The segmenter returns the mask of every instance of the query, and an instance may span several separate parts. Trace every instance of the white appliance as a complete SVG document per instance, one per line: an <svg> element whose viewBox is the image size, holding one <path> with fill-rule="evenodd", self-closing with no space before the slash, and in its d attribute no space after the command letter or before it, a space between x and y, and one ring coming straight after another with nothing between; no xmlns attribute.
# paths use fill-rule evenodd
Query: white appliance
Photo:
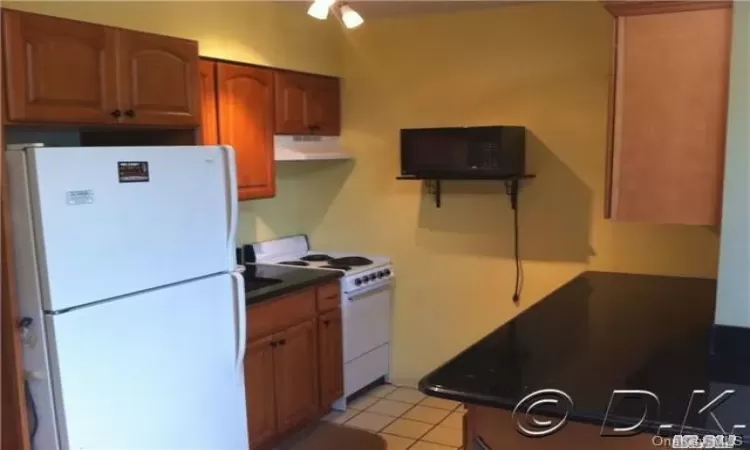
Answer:
<svg viewBox="0 0 750 450"><path fill-rule="evenodd" d="M249 257L259 263L297 266L303 268L338 270L345 272L341 279L344 361L344 397L336 402L334 408L342 410L346 408L346 398L383 377L389 380L390 356L393 268L389 258L381 256L362 256L351 253L311 252L307 237L302 234L245 246L254 254Z"/></svg>
<svg viewBox="0 0 750 450"><path fill-rule="evenodd" d="M35 145L8 147L7 159L19 309L24 322L24 366L35 419L33 445L35 450L128 449L248 449L243 370L246 331L244 281L235 268L237 208L234 150L230 147L99 147L54 148Z"/></svg>
<svg viewBox="0 0 750 450"><path fill-rule="evenodd" d="M275 161L297 161L320 160L344 160L351 159L351 155L344 150L341 144L339 136L296 136L274 135L274 157Z"/></svg>

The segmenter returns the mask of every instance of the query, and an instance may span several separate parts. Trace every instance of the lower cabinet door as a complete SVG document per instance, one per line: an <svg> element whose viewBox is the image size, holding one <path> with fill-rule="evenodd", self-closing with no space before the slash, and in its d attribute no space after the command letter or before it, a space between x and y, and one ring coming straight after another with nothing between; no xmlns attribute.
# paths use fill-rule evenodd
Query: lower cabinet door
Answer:
<svg viewBox="0 0 750 450"><path fill-rule="evenodd" d="M268 337L249 342L247 349L244 364L249 439L252 449L268 441L277 434L276 403L274 385L274 349L277 345L274 340L275 336Z"/></svg>
<svg viewBox="0 0 750 450"><path fill-rule="evenodd" d="M277 427L279 433L283 433L315 418L319 407L318 395L316 334L313 320L309 320L276 335L277 345L274 350L274 360Z"/></svg>
<svg viewBox="0 0 750 450"><path fill-rule="evenodd" d="M343 341L342 314L341 309L337 308L320 316L318 323L318 341L321 408L326 409L334 402L344 395L343 367Z"/></svg>

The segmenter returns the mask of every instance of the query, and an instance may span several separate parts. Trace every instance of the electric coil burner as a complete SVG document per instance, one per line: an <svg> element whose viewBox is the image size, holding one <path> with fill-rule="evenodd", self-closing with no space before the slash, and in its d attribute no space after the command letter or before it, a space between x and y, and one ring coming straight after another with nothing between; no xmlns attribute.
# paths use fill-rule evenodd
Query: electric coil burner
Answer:
<svg viewBox="0 0 750 450"><path fill-rule="evenodd" d="M328 263L332 265L355 266L363 266L373 264L373 261L367 258L362 257L358 256L348 256L344 257L336 258L328 260Z"/></svg>
<svg viewBox="0 0 750 450"><path fill-rule="evenodd" d="M300 258L301 261L318 262L326 262L333 259L331 256L324 254L310 254L312 255L307 255Z"/></svg>

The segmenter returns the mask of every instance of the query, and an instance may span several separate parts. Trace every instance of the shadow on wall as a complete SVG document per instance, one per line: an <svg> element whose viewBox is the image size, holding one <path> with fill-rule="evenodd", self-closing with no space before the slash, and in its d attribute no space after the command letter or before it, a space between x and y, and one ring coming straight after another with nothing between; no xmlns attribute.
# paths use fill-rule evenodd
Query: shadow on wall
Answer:
<svg viewBox="0 0 750 450"><path fill-rule="evenodd" d="M589 243L593 192L535 135L527 132L527 149L528 172L536 175L535 179L522 182L519 198L519 238L521 258L525 260L587 262L594 253ZM435 208L434 199L423 185L418 226L415 237L417 245L438 253L483 255L510 259L514 257L514 229L513 212L502 181L477 180L473 181L442 181L442 205L440 209Z"/></svg>

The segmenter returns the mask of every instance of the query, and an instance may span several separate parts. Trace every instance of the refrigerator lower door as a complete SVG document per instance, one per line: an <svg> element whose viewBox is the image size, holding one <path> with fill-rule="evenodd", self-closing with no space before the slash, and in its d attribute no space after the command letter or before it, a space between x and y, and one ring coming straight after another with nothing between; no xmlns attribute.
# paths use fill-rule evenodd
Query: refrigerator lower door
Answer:
<svg viewBox="0 0 750 450"><path fill-rule="evenodd" d="M234 152L231 147L209 146L195 147L126 147L30 148L24 151L7 151L12 191L18 191L12 203L14 227L23 230L19 238L28 237L22 244L25 251L35 249L43 296L43 308L48 311L58 311L190 279L233 270L235 263L237 209ZM86 274L95 274L84 283L80 280Z"/></svg>
<svg viewBox="0 0 750 450"><path fill-rule="evenodd" d="M244 312L244 299L238 299L237 294L242 288L231 274L222 274L147 292L46 317L47 322L57 425L61 450L101 449L208 450L247 450L248 444L243 368L237 361L242 348L237 341L245 334L238 316Z"/></svg>

